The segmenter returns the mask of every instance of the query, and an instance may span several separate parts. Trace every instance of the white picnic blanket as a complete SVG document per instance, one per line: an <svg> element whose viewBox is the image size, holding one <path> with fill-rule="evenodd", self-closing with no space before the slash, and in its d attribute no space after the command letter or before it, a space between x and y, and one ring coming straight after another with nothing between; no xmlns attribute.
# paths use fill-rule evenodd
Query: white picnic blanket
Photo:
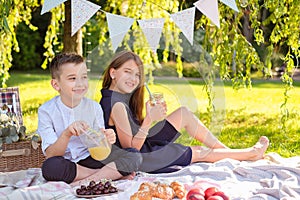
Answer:
<svg viewBox="0 0 300 200"><path fill-rule="evenodd" d="M146 181L159 181L165 183L169 183L175 180L179 181L185 184L186 188L191 188L193 184L201 184L208 187L214 185L219 187L233 200L300 200L300 156L288 158L284 158L275 153L268 153L265 159L253 162L243 161L242 162L230 159L226 159L213 163L197 163L193 164L173 173L158 174L138 173L134 180L124 180L116 181L115 184L119 189L124 191L113 195L94 198L99 200L108 199L128 200L133 193L137 191L140 184ZM66 200L79 199L74 194L74 189L70 185L63 182L47 182L42 178L40 169L35 168L22 171L6 173L0 173L0 186L3 185L0 189L0 200L4 199L13 200L35 200L66 199Z"/></svg>

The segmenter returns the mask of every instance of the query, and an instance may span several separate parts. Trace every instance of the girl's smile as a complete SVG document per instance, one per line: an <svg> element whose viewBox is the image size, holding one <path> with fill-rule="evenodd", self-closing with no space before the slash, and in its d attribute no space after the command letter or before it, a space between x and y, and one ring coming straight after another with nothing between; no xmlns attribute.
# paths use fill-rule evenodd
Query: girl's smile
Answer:
<svg viewBox="0 0 300 200"><path fill-rule="evenodd" d="M134 60L129 60L126 62L117 69L111 68L110 73L110 75L112 79L112 83L110 87L113 90L124 94L133 92L138 86L140 83L140 73L138 65L136 64Z"/></svg>

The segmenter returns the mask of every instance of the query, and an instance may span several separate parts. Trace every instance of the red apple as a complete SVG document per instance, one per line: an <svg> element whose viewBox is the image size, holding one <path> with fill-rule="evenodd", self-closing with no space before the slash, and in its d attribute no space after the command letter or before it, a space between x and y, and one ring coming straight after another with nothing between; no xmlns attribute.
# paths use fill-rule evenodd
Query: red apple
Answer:
<svg viewBox="0 0 300 200"><path fill-rule="evenodd" d="M201 194L201 190L197 188L192 188L194 189L189 190L186 196L186 200L205 200L205 199L202 193Z"/></svg>
<svg viewBox="0 0 300 200"><path fill-rule="evenodd" d="M229 200L229 198L225 193L221 191L218 191L214 193L213 196L218 196L222 197L223 200Z"/></svg>
<svg viewBox="0 0 300 200"><path fill-rule="evenodd" d="M210 187L208 188L204 191L205 200L206 198L207 200L210 196L215 195L213 194L217 192L220 190L216 187Z"/></svg>
<svg viewBox="0 0 300 200"><path fill-rule="evenodd" d="M213 195L211 196L206 200L222 200L224 199L220 196L217 196Z"/></svg>

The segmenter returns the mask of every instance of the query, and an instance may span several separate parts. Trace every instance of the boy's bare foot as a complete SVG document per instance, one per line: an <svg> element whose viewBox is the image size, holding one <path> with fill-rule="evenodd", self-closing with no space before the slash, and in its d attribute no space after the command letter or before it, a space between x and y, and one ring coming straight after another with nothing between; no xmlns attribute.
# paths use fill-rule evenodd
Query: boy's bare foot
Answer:
<svg viewBox="0 0 300 200"><path fill-rule="evenodd" d="M89 179L84 179L82 180L81 180L70 183L70 186L73 187L80 186L80 185L88 183ZM116 180L133 180L136 174L135 172L132 172L130 175L124 176L119 179Z"/></svg>
<svg viewBox="0 0 300 200"><path fill-rule="evenodd" d="M267 149L269 145L269 139L265 136L261 136L257 143L252 147L256 155L250 159L253 160L258 160L263 158L264 156L264 154Z"/></svg>

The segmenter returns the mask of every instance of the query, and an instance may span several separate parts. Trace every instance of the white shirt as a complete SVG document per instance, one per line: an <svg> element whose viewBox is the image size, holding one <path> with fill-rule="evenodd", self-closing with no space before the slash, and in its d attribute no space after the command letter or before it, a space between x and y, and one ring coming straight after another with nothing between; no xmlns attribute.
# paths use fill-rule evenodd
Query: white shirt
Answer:
<svg viewBox="0 0 300 200"><path fill-rule="evenodd" d="M65 129L72 123L79 120L84 121L93 129L98 130L105 127L104 126L103 111L101 107L97 102L90 99L84 97L81 101L79 105L71 109L62 103L60 96L56 96L39 107L38 112L38 128L37 133L41 136L42 142L42 149L44 154L47 147L55 143L58 138ZM74 162L77 162L82 159L86 158L89 154L88 150L81 141L78 136L72 136L67 147L64 157Z"/></svg>

